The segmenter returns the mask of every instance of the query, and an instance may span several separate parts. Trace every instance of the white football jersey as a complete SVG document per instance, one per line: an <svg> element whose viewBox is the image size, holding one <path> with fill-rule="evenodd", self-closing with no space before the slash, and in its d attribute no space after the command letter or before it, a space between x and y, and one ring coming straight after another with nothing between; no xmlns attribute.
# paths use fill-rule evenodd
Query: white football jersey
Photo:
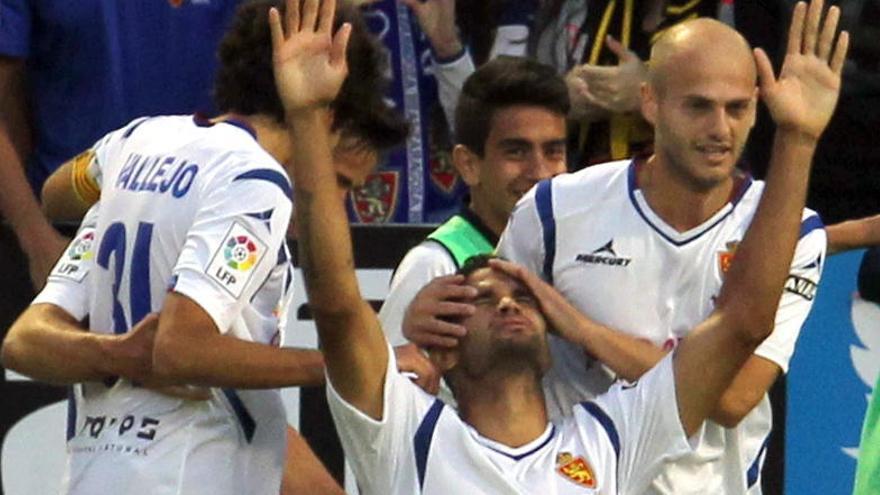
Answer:
<svg viewBox="0 0 880 495"><path fill-rule="evenodd" d="M221 333L269 345L278 345L292 277L285 237L292 207L290 182L281 166L258 145L252 131L240 123L212 124L189 116L144 118L108 135L96 144L92 175L101 185L101 200L93 230L82 229L53 272L47 287L34 302L53 302L80 318L84 299L63 295L87 280L90 331L102 333L125 333L149 312L159 312L167 291L175 291L192 299L211 316ZM123 380L105 383L88 383L74 388L68 423L68 468L65 477L66 493L189 494L278 494L284 460L286 419L278 390L212 389L210 401L190 401L162 395ZM83 251L74 277L68 276L71 255Z"/></svg>
<svg viewBox="0 0 880 495"><path fill-rule="evenodd" d="M686 232L676 232L650 209L636 182L636 162L620 161L588 168L540 183L518 203L499 244L499 254L540 273L583 313L600 323L670 350L711 312L726 271L754 215L765 184L743 177L729 203L704 223ZM767 396L735 429L726 429L707 420L696 453L669 465L654 487L655 493L760 493L759 475L772 422ZM827 237L817 214L805 209L797 250L778 310L774 333L754 352L786 369L801 327L810 310L823 265ZM585 355L583 349L551 336L554 367L545 377L545 388L551 412L558 415L575 404L605 391L617 379L609 369Z"/></svg>
<svg viewBox="0 0 880 495"><path fill-rule="evenodd" d="M458 416L457 411L425 392L397 372L393 353L389 348L389 363L385 374L383 416L382 421L375 421L344 401L328 382L328 401L347 457L351 463L362 495L530 494L555 495L596 494L641 494L659 471L664 460L691 451L680 422L676 402L671 356L666 358L636 384L615 388L595 400L574 406L571 416L549 425L539 437L523 446L510 447L482 436Z"/></svg>

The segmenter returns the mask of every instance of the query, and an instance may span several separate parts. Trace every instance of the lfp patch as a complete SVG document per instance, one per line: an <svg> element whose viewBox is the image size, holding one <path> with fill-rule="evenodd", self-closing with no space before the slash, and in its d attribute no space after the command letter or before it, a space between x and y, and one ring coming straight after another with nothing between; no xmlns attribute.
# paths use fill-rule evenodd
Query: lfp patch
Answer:
<svg viewBox="0 0 880 495"><path fill-rule="evenodd" d="M267 250L266 245L242 224L234 222L225 236L221 244L214 253L206 271L208 275L235 298L240 297L245 287L253 274L254 268L264 256Z"/></svg>
<svg viewBox="0 0 880 495"><path fill-rule="evenodd" d="M94 243L95 231L94 227L86 227L81 229L57 263L50 274L50 277L58 277L71 280L79 283L84 279L90 268L85 264L94 258L94 253L92 248Z"/></svg>

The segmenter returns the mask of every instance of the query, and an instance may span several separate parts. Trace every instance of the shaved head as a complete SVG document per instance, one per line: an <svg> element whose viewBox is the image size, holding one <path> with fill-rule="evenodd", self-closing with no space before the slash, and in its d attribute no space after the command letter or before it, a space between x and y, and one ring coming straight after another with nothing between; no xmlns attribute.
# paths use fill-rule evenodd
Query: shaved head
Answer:
<svg viewBox="0 0 880 495"><path fill-rule="evenodd" d="M716 20L708 18L699 18L680 23L668 29L653 45L649 63L649 82L661 95L664 90L670 74L678 72L684 67L704 67L716 64L724 64L731 70L742 71L750 77L756 80L756 70L751 48L743 36L727 25Z"/></svg>

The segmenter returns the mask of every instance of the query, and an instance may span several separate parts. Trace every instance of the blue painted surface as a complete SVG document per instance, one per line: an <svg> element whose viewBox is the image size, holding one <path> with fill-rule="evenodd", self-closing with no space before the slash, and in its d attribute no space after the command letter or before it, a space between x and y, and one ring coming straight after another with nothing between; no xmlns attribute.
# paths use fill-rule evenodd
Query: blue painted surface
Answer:
<svg viewBox="0 0 880 495"><path fill-rule="evenodd" d="M866 406L865 395L871 391L855 371L851 354L851 347L863 347L855 331L851 314L856 290L856 278L863 251L857 251L828 258L813 310L802 331L791 366L787 383L787 414L785 494L798 494L851 495L856 460L843 450L857 447Z"/></svg>

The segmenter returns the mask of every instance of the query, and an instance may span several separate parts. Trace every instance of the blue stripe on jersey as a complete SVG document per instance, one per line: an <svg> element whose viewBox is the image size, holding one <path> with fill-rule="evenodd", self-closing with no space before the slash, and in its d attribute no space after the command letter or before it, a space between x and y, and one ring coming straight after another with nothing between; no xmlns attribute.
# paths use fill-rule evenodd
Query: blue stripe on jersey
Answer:
<svg viewBox="0 0 880 495"><path fill-rule="evenodd" d="M551 431L547 438L539 445L527 452L522 454L516 455L512 455L509 453L501 450L495 449L487 445L484 445L486 448L510 458L515 461L518 461L539 451L547 445L554 437L556 433L556 429L555 426L551 426Z"/></svg>
<svg viewBox="0 0 880 495"><path fill-rule="evenodd" d="M799 238L803 238L810 233L815 230L824 228L824 224L818 214L813 215L802 221L800 229Z"/></svg>
<svg viewBox="0 0 880 495"><path fill-rule="evenodd" d="M605 430L614 449L619 462L620 452L620 439L615 425L613 421L594 401L581 402L581 406L597 420Z"/></svg>
<svg viewBox="0 0 880 495"><path fill-rule="evenodd" d="M74 386L68 386L68 392L67 399L68 403L67 412L66 437L67 441L70 441L75 435L77 413L77 409L75 397Z"/></svg>
<svg viewBox="0 0 880 495"><path fill-rule="evenodd" d="M122 136L123 138L127 138L142 124L147 121L151 117L144 117L137 120L132 123L124 132Z"/></svg>
<svg viewBox="0 0 880 495"><path fill-rule="evenodd" d="M649 227L650 227L659 235L668 242L679 247L689 243L701 237L723 221L733 212L736 206L754 182L750 176L746 176L736 195L729 203L729 210L714 222L706 226L689 238L678 240L674 239L655 226L641 208L635 196L635 191L638 190L636 174L637 169L634 159L628 170L628 193L631 203L636 211Z"/></svg>
<svg viewBox="0 0 880 495"><path fill-rule="evenodd" d="M243 173L234 178L233 181L250 179L263 180L270 182L276 185L284 192L285 196L292 200L292 189L288 179L285 175L275 170L269 169L254 169Z"/></svg>
<svg viewBox="0 0 880 495"><path fill-rule="evenodd" d="M222 390L240 423L247 442L249 443L252 441L256 427L255 421L246 408L243 402L234 389L224 388Z"/></svg>
<svg viewBox="0 0 880 495"><path fill-rule="evenodd" d="M436 399L423 419L416 432L414 439L414 450L420 489L423 488L426 471L428 457L433 435L438 421L443 408L444 404L440 399Z"/></svg>
<svg viewBox="0 0 880 495"><path fill-rule="evenodd" d="M763 463L764 454L769 441L769 433L758 452L756 457L746 473L747 483L747 488L750 488L756 484L759 478L761 467Z"/></svg>
<svg viewBox="0 0 880 495"><path fill-rule="evenodd" d="M543 267L543 273L545 278L551 285L553 282L553 268L556 251L556 230L555 219L553 214L552 193L552 184L551 179L545 179L538 184L535 196L536 206L540 220L542 225L545 255Z"/></svg>

